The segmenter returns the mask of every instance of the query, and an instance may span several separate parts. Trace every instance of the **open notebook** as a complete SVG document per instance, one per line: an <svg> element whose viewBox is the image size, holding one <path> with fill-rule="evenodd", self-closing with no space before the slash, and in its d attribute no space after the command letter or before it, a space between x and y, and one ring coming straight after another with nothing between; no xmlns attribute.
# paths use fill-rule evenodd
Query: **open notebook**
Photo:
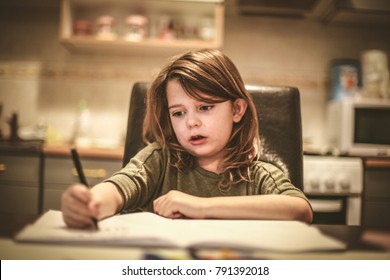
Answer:
<svg viewBox="0 0 390 280"><path fill-rule="evenodd" d="M322 234L318 229L307 224L295 221L268 221L246 220L213 220L167 219L152 213L144 212L113 216L99 222L99 230L79 230L67 228L63 221L61 211L49 210L34 223L26 226L15 236L15 240L21 242L38 242L92 244L106 245L139 246L171 247L178 248L224 248L258 250L266 250L290 252L341 250L346 249L346 244Z"/></svg>

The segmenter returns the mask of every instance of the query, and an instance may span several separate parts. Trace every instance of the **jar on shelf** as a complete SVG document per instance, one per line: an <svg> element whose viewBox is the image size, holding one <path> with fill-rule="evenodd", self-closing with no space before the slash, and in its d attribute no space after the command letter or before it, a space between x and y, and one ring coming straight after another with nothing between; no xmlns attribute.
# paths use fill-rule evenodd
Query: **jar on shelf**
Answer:
<svg viewBox="0 0 390 280"><path fill-rule="evenodd" d="M159 39L164 40L169 40L176 39L176 32L174 28L174 23L173 19L169 16L164 15L160 17L158 27L159 31L158 34Z"/></svg>
<svg viewBox="0 0 390 280"><path fill-rule="evenodd" d="M75 20L73 23L73 35L76 36L88 36L92 34L92 23L88 20Z"/></svg>
<svg viewBox="0 0 390 280"><path fill-rule="evenodd" d="M107 40L112 40L117 38L117 35L115 30L116 20L111 16L102 16L97 19L97 24L98 28L97 33L96 35L98 39Z"/></svg>
<svg viewBox="0 0 390 280"><path fill-rule="evenodd" d="M205 18L200 21L200 35L201 39L206 40L213 40L215 36L215 27L214 27L212 19L206 18Z"/></svg>
<svg viewBox="0 0 390 280"><path fill-rule="evenodd" d="M138 15L134 14L135 15L129 15L126 19L127 33L126 31L125 39L131 41L138 41L142 40L146 37L147 33L148 25L149 22L147 17L142 15Z"/></svg>
<svg viewBox="0 0 390 280"><path fill-rule="evenodd" d="M195 17L186 17L183 23L181 37L185 39L197 39L199 36L198 19Z"/></svg>

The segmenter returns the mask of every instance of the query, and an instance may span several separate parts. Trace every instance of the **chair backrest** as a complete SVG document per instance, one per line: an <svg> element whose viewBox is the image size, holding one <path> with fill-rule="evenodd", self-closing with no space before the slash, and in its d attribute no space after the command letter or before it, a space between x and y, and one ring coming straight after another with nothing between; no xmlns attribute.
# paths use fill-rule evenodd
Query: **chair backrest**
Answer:
<svg viewBox="0 0 390 280"><path fill-rule="evenodd" d="M299 90L293 87L269 86L247 86L247 89L251 95L256 106L259 122L259 127L261 143L261 160L269 162L279 167L297 188L303 189L303 162L302 137L300 99ZM146 82L139 82L134 84L131 95L128 119L128 126L124 150L123 165L126 165L131 158L145 145L142 140L143 119L145 114L146 102L146 96L150 83Z"/></svg>

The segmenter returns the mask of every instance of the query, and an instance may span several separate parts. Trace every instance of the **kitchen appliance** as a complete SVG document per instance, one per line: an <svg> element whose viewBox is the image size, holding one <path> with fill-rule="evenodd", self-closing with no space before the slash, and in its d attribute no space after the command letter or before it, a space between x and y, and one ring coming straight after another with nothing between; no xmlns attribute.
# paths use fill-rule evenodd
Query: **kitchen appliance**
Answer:
<svg viewBox="0 0 390 280"><path fill-rule="evenodd" d="M368 97L372 97L389 98L389 79L388 60L387 55L384 51L378 50L368 50L363 52L361 57L363 74L363 95Z"/></svg>
<svg viewBox="0 0 390 280"><path fill-rule="evenodd" d="M381 156L390 155L390 123L390 100L383 99L353 98L346 98L338 101L330 101L327 106L327 142L331 151L340 154L355 156Z"/></svg>
<svg viewBox="0 0 390 280"><path fill-rule="evenodd" d="M304 192L310 200L314 213L314 223L333 224L361 225L362 205L363 179L363 162L361 158L355 157L344 157L304 155Z"/></svg>

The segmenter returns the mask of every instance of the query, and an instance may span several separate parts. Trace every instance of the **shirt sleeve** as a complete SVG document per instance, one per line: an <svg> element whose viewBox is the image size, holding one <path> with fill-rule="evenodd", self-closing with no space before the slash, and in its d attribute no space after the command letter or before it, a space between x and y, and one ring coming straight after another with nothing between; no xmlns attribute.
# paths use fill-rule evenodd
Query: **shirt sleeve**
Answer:
<svg viewBox="0 0 390 280"><path fill-rule="evenodd" d="M163 174L164 164L162 149L158 144L151 144L140 151L137 155L133 157L125 167L119 171L115 173L105 181L115 184L118 189L121 193L124 199L124 205L120 212L126 212L137 211L135 210L150 208L153 201L158 195L160 193L161 183L161 174Z"/></svg>
<svg viewBox="0 0 390 280"><path fill-rule="evenodd" d="M288 177L278 168L271 164L263 162L259 162L254 170L254 181L256 186L256 190L257 194L277 194L293 196L303 198L309 202L307 198L303 192L292 184Z"/></svg>

